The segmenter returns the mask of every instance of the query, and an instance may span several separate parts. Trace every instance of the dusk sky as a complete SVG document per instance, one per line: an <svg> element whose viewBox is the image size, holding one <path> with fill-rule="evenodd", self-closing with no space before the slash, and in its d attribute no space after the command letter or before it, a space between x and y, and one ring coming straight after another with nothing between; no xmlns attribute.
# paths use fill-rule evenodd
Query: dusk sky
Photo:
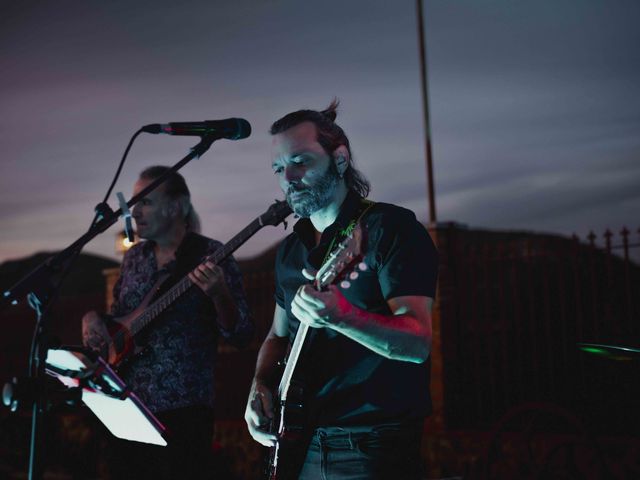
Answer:
<svg viewBox="0 0 640 480"><path fill-rule="evenodd" d="M0 262L66 247L86 230L93 216L93 207L102 200L130 136L144 124L243 117L254 127L248 140L216 142L206 155L182 168L206 234L226 242L281 195L270 167L270 123L284 114L302 108L323 109L335 95L341 100L338 122L350 137L357 166L368 176L373 186L371 198L410 207L423 222L428 215L415 1L331 0L316 2L286 0L189 1L113 1L83 1L1 2L0 33ZM486 228L530 230L566 234L640 227L640 1L628 0L426 0L425 6L430 104L438 219ZM138 173L151 164L174 164L198 139L144 134L135 143L116 188L129 198ZM238 259L256 255L285 235L281 227L266 227L236 253ZM121 223L88 244L84 251L115 258L114 237ZM108 202L116 209L115 193Z"/></svg>

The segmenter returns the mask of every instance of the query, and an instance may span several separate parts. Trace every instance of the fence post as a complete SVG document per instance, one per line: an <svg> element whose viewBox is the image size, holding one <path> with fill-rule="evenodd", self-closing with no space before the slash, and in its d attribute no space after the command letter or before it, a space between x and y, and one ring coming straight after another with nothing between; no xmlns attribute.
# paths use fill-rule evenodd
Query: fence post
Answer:
<svg viewBox="0 0 640 480"><path fill-rule="evenodd" d="M431 384L431 394L433 405L433 413L427 421L426 425L430 433L443 433L446 428L445 403L445 390L447 362L455 360L455 328L456 314L455 310L456 300L456 288L455 269L453 265L458 247L458 225L452 222L428 225L428 230L438 250L439 256L439 271L438 286L432 316Z"/></svg>

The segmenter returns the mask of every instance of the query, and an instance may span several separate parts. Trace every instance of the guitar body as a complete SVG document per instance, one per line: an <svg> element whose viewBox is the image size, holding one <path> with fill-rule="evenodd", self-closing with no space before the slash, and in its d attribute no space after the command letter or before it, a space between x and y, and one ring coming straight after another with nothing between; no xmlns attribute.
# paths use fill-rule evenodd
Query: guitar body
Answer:
<svg viewBox="0 0 640 480"><path fill-rule="evenodd" d="M112 340L101 355L113 367L117 370L129 361L138 355L143 351L143 346L137 344L136 340L140 341L140 335L136 336L132 334L132 321L139 315L136 310L131 314L124 317L112 318L107 323L107 329Z"/></svg>
<svg viewBox="0 0 640 480"><path fill-rule="evenodd" d="M138 344L141 339L140 331L143 327L139 326L140 320L143 316L145 311L154 297L162 291L164 283L168 280L169 275L162 275L146 295L143 299L138 307L127 315L120 317L109 317L106 322L107 330L111 340L105 347L104 351L99 354L113 367L117 370L129 361L138 355L144 350L143 346Z"/></svg>
<svg viewBox="0 0 640 480"><path fill-rule="evenodd" d="M303 464L312 433L307 427L308 423L306 416L304 397L304 385L299 380L293 380L290 387L286 401L278 401L274 408L274 417L270 426L270 432L276 434L278 438L276 445L270 448L267 469L265 477L269 480L293 480L297 479Z"/></svg>
<svg viewBox="0 0 640 480"><path fill-rule="evenodd" d="M136 353L136 348L134 338L131 334L131 331L125 326L117 322L117 320L113 319L107 323L107 329L113 341L108 344L105 352L101 352L101 356L106 359L108 363L114 367L119 366L123 361Z"/></svg>

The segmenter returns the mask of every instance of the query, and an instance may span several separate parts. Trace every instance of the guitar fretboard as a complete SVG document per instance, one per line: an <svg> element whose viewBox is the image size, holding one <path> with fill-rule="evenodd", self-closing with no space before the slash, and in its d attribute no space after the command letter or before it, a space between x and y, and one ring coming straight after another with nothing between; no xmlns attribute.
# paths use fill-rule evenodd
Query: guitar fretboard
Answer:
<svg viewBox="0 0 640 480"><path fill-rule="evenodd" d="M279 387L278 393L282 402L286 401L289 389L295 368L301 353L303 345L310 327L306 324L300 323L299 328L298 329L288 357Z"/></svg>
<svg viewBox="0 0 640 480"><path fill-rule="evenodd" d="M186 292L194 286L188 276L185 276L177 283L145 309L144 313L133 320L130 329L131 335L136 335L161 313ZM261 217L258 217L248 225L223 246L205 259L217 265L225 259L246 242L253 235L264 226Z"/></svg>

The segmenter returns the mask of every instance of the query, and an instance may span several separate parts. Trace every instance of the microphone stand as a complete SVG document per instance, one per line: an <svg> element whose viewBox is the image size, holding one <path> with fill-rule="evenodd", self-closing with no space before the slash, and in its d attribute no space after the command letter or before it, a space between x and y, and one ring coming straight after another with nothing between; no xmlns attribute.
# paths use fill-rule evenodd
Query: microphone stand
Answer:
<svg viewBox="0 0 640 480"><path fill-rule="evenodd" d="M80 253L84 245L116 223L122 212L122 208L114 212L105 202L96 207L101 218L83 235L62 251L46 260L3 293L3 297L0 301L0 310L10 303L15 305L22 297L27 297L29 304L36 312L37 319L29 359L29 382L34 388L31 429L29 467L29 480L42 480L44 470L42 462L43 456L42 428L47 407L47 396L45 381L46 375L45 371L49 340L50 309L60 289L62 282ZM127 202L127 206L131 207L166 180L169 175L177 171L190 161L203 155L211 146L214 141L224 137L214 133L202 136L200 142L190 149L190 153Z"/></svg>

